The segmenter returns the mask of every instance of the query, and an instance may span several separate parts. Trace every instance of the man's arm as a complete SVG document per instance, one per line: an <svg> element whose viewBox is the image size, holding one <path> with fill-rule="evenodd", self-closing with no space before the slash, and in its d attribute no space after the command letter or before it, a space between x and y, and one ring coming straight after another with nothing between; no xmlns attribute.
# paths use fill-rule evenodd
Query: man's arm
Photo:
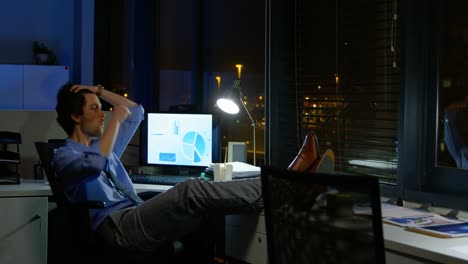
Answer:
<svg viewBox="0 0 468 264"><path fill-rule="evenodd" d="M112 115L108 122L107 126L104 130L103 134L99 141L99 147L102 154L107 157L112 153L119 131L122 124L128 117L130 114L129 108L116 105L112 111Z"/></svg>
<svg viewBox="0 0 468 264"><path fill-rule="evenodd" d="M87 89L95 93L102 99L109 103L113 106L117 106L128 107L136 106L137 104L131 100L113 92L106 90L103 86L97 85L98 86L79 85L75 85L72 89L72 90L76 89L76 91L80 90L81 89Z"/></svg>
<svg viewBox="0 0 468 264"><path fill-rule="evenodd" d="M129 117L121 124L115 143L114 149L114 153L120 158L122 154L123 154L129 143L132 139L138 128L141 122L144 118L144 108L140 105L136 106L129 109L131 113Z"/></svg>
<svg viewBox="0 0 468 264"><path fill-rule="evenodd" d="M64 183L69 183L74 184L82 181L83 179L91 177L98 177L107 164L107 159L99 154L97 151L93 152L81 153L73 150L68 147L61 147L56 150L54 156L52 163L52 165L57 174L61 179Z"/></svg>

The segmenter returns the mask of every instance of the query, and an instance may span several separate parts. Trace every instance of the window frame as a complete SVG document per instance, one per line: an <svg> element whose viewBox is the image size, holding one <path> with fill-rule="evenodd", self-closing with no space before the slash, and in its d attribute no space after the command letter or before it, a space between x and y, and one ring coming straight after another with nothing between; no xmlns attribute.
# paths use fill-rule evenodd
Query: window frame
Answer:
<svg viewBox="0 0 468 264"><path fill-rule="evenodd" d="M468 206L464 201L468 197L468 193L464 189L468 184L468 171L453 168L437 167L436 163L438 122L438 112L443 110L438 107L438 90L439 86L438 69L439 55L438 50L441 31L437 18L440 17L438 0L416 0L414 1L401 1L402 19L402 31L403 43L405 52L402 58L404 66L403 91L401 102L402 110L400 124L399 157L397 185L400 195L403 199L425 203L429 201L435 205L467 210ZM421 43L425 43L425 47L421 52Z"/></svg>

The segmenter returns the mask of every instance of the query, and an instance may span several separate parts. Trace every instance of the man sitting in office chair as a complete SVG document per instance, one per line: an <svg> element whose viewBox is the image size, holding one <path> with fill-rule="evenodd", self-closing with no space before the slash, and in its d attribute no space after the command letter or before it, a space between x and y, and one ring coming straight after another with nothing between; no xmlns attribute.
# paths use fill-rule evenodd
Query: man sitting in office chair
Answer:
<svg viewBox="0 0 468 264"><path fill-rule="evenodd" d="M254 179L225 182L211 182L200 179L192 179L178 184L162 194L144 202L138 196L128 175L119 159L136 131L144 115L143 107L126 98L105 89L101 86L64 85L57 94L57 120L68 136L64 147L56 148L52 164L58 177L65 187L65 194L72 204L88 200L100 200L106 203L105 208L91 210L92 229L110 246L140 251L151 251L161 245L175 241L197 229L201 224L203 218L208 212L227 213L261 210L263 206L260 179ZM99 97L112 105L113 110L105 128L104 126L104 116Z"/></svg>

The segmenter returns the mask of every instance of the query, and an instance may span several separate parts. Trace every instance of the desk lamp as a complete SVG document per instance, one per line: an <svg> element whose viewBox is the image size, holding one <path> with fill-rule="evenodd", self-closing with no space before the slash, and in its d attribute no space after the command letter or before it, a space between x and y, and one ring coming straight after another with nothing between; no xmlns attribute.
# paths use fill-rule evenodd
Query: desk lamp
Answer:
<svg viewBox="0 0 468 264"><path fill-rule="evenodd" d="M239 111L239 107L236 101L240 101L249 118L251 122L251 125L253 129L253 165L256 166L256 123L245 104L243 100L243 95L241 87L241 68L244 67L240 64L235 64L238 71L237 78L232 89L229 90L218 98L216 104L221 110L229 114L237 114Z"/></svg>

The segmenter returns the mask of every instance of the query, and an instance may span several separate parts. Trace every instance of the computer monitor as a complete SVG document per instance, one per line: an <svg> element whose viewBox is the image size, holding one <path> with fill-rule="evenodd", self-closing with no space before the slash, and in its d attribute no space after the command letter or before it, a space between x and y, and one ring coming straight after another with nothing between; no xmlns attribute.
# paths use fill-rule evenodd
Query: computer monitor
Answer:
<svg viewBox="0 0 468 264"><path fill-rule="evenodd" d="M261 175L269 260L270 264L296 263L359 263L385 263L385 253L382 223L379 183L378 177L312 173L306 173L277 168L262 166Z"/></svg>
<svg viewBox="0 0 468 264"><path fill-rule="evenodd" d="M146 114L141 131L140 139L142 140L141 145L142 154L141 156L143 165L154 165L161 166L166 169L196 169L203 170L214 162L218 162L219 149L219 129L211 113L180 113L158 112L151 112Z"/></svg>

